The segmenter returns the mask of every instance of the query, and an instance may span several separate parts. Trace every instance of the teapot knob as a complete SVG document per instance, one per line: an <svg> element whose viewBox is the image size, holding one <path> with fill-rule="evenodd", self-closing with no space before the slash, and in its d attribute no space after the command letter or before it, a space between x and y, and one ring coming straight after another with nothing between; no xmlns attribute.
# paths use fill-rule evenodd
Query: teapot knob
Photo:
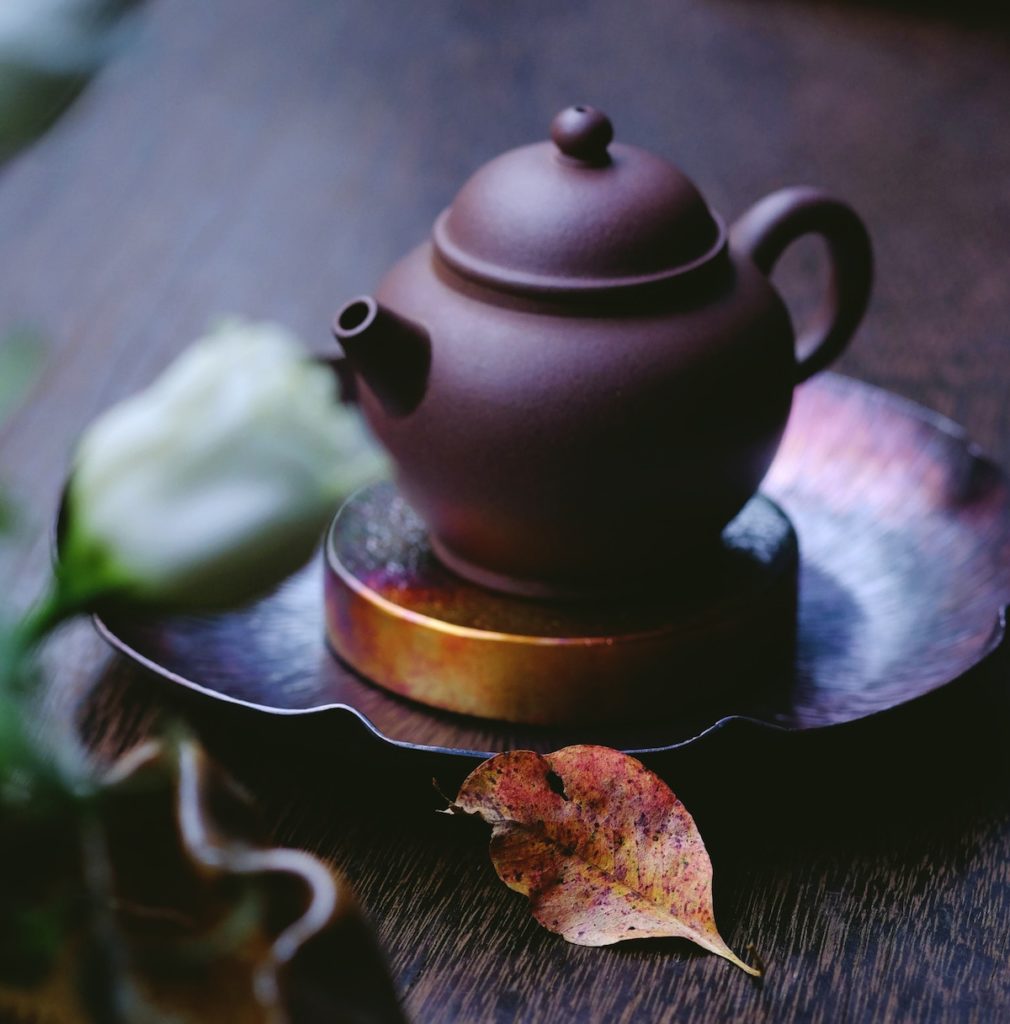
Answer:
<svg viewBox="0 0 1010 1024"><path fill-rule="evenodd" d="M614 135L612 125L608 117L601 111L587 105L580 105L565 108L553 120L551 126L551 138L564 156L588 165L603 165L610 163L607 148Z"/></svg>

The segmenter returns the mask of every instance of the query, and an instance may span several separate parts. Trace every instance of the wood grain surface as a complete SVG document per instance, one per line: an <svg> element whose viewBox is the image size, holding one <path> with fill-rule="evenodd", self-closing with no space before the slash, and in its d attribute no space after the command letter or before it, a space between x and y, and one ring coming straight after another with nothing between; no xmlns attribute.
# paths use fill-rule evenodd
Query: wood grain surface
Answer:
<svg viewBox="0 0 1010 1024"><path fill-rule="evenodd" d="M866 322L840 368L949 414L1006 465L1010 455L1010 36L982 4L899 6L742 0L488 4L294 0L153 0L137 37L62 125L0 178L0 327L29 322L43 330L50 344L43 380L0 436L0 475L27 511L23 536L0 561L6 596L21 606L31 598L45 573L49 528L73 439L97 410L141 385L221 311L278 318L328 352L327 322L344 298L371 288L387 265L420 238L469 172L503 148L541 138L557 108L583 100L608 110L620 136L674 157L730 220L767 191L789 183L819 183L852 202L873 229L879 282ZM675 942L583 950L543 932L492 875L481 827L400 808L397 778L372 777L353 742L302 751L251 722L223 724L216 745L261 796L277 837L321 851L347 872L372 917L414 1021L994 1021L1010 1017L1010 768L1005 666L997 666L991 687L946 694L911 716L873 720L857 741L815 733L798 743L761 743L746 731L728 731L664 770L697 819L713 856L719 929L737 950L753 942L769 969L762 985ZM67 631L53 652L49 713L79 721L106 754L140 736L160 714L161 692L82 627ZM779 276L801 320L820 269L815 245L788 255Z"/></svg>

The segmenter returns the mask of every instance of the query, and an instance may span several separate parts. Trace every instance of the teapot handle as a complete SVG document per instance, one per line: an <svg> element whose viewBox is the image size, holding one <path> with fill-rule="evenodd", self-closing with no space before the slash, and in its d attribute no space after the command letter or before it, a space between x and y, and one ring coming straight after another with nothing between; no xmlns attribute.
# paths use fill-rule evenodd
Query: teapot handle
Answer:
<svg viewBox="0 0 1010 1024"><path fill-rule="evenodd" d="M734 248L750 258L763 273L769 274L784 251L793 241L808 233L820 234L827 242L831 274L828 292L812 323L801 335L798 346L797 384L823 369L841 354L863 317L869 298L873 274L873 253L868 233L860 217L847 205L812 187L791 187L774 192L753 205L732 226L731 237Z"/></svg>

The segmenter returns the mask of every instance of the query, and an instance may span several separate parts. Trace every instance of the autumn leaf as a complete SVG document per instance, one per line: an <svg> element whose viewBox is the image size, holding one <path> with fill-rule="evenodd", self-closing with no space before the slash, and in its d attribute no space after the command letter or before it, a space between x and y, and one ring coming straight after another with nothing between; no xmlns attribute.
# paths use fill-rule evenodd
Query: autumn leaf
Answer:
<svg viewBox="0 0 1010 1024"><path fill-rule="evenodd" d="M692 817L667 785L636 759L607 747L578 745L544 756L528 750L502 753L481 764L466 779L448 812L478 815L493 827L490 851L495 870L508 887L529 897L532 913L540 924L576 945L599 946L634 938L681 937L725 958L756 977L762 972L743 963L719 936L714 920L711 861Z"/></svg>

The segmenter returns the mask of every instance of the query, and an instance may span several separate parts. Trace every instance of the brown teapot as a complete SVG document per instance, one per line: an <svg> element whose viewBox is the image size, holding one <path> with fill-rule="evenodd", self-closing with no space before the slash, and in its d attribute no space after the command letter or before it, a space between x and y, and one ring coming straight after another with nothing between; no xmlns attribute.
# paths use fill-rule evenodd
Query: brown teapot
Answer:
<svg viewBox="0 0 1010 1024"><path fill-rule="evenodd" d="M872 251L866 229L851 208L813 188L784 188L753 205L728 231L682 171L645 150L615 142L608 117L589 106L562 110L551 126L552 141L510 150L479 169L435 222L433 236L392 267L373 297L354 298L335 315L334 332L356 375L361 403L374 432L394 457L400 489L427 523L436 555L453 571L486 586L533 597L612 594L664 579L710 546L757 489L776 452L789 413L794 386L831 362L845 346L865 311L872 279ZM831 286L819 314L796 346L788 310L767 277L784 248L807 232L824 236L830 258Z"/></svg>

